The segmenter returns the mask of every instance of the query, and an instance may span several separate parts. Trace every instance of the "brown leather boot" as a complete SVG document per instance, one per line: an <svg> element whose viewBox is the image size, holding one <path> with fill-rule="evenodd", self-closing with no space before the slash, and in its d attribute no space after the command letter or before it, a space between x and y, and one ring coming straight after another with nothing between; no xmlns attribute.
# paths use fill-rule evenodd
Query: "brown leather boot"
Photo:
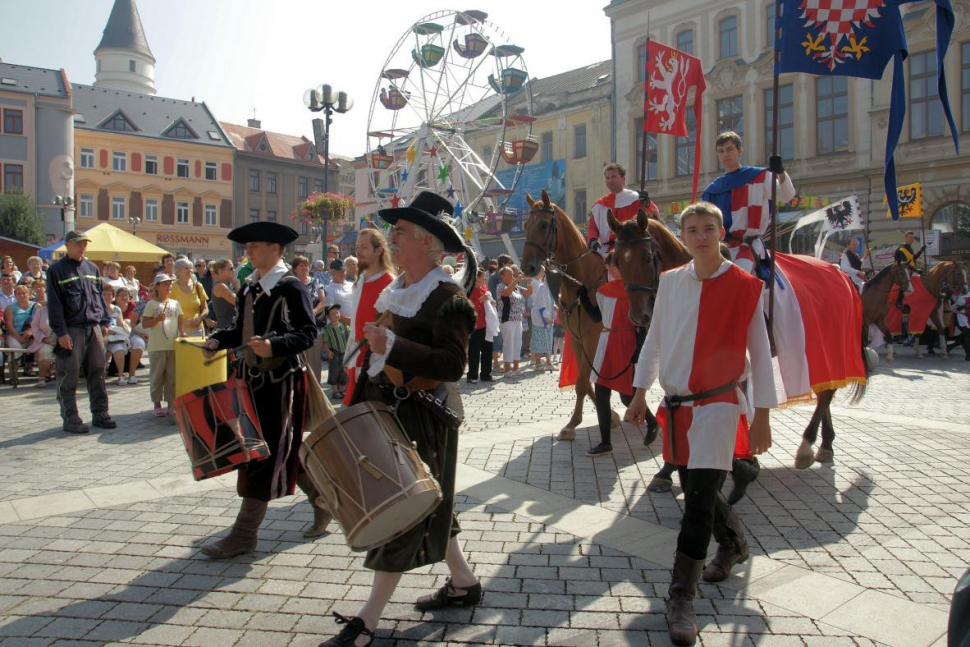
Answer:
<svg viewBox="0 0 970 647"><path fill-rule="evenodd" d="M309 476L304 470L298 476L297 481L297 485L306 495L313 509L314 516L312 524L303 532L303 538L316 538L326 533L326 529L333 517L322 503L322 501L317 490Z"/></svg>
<svg viewBox="0 0 970 647"><path fill-rule="evenodd" d="M749 556L749 548L745 536L743 526L737 513L731 507L724 525L719 527L715 526L713 535L718 542L718 549L715 556L703 571L703 579L708 582L720 582L728 577L734 565L745 562Z"/></svg>
<svg viewBox="0 0 970 647"><path fill-rule="evenodd" d="M267 502L244 497L236 520L229 534L223 539L209 543L201 547L201 552L213 559L228 559L232 557L254 551L256 548L258 539L257 535L258 529L264 518L268 507Z"/></svg>
<svg viewBox="0 0 970 647"><path fill-rule="evenodd" d="M699 629L693 603L696 592L699 575L704 565L704 560L694 560L685 554L678 551L675 556L670 587L668 591L667 610L667 617L670 640L677 645L694 645Z"/></svg>

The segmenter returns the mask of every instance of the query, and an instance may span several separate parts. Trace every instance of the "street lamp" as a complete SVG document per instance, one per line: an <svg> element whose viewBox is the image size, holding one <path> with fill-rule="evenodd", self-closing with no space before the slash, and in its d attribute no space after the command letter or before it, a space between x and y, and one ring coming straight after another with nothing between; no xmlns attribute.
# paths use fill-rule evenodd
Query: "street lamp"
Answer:
<svg viewBox="0 0 970 647"><path fill-rule="evenodd" d="M137 236L137 227L142 221L141 217L133 216L128 217L128 222L132 225L133 231L132 230L133 235Z"/></svg>
<svg viewBox="0 0 970 647"><path fill-rule="evenodd" d="M311 227L311 233L314 237L320 236L321 238L322 249L321 250L321 258L326 266L326 242L324 236L326 231L325 227L316 225Z"/></svg>
<svg viewBox="0 0 970 647"><path fill-rule="evenodd" d="M308 89L304 94L303 101L308 110L312 112L324 112L325 119L316 118L312 120L316 152L324 155L324 193L329 192L329 134L333 112L342 113L348 112L354 105L353 99L347 92L337 91L329 84L323 84L315 88ZM322 224L322 258L326 260L327 232L327 219L324 217Z"/></svg>
<svg viewBox="0 0 970 647"><path fill-rule="evenodd" d="M62 233L66 235L68 228L66 217L66 211L73 211L74 202L74 198L70 196L63 196L55 195L53 198L53 204L60 207L62 226L64 230ZM73 229L73 218L72 221L72 225L69 229Z"/></svg>

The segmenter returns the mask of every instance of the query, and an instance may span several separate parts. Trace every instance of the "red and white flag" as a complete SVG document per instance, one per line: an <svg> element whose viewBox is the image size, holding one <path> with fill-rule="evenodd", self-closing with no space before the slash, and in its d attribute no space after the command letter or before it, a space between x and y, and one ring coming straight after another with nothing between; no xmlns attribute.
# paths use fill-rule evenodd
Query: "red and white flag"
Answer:
<svg viewBox="0 0 970 647"><path fill-rule="evenodd" d="M706 85L699 58L648 39L647 48L645 79L644 130L648 132L667 134L683 137L688 136L686 113L689 90L694 87L693 108L696 126L693 196L696 200L696 194L701 150L702 98Z"/></svg>

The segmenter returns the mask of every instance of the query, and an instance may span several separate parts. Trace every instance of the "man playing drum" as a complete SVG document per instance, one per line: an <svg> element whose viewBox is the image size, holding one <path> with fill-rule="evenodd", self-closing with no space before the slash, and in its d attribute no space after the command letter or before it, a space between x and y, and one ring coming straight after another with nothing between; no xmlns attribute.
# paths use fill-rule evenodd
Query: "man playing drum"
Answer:
<svg viewBox="0 0 970 647"><path fill-rule="evenodd" d="M408 207L382 210L378 214L392 226L390 240L394 263L403 271L379 296L375 306L378 313L391 313L391 324L367 324L362 331L369 347L351 402L376 401L395 407L401 426L441 487L443 500L426 519L403 535L367 553L365 566L375 571L371 596L354 618L335 613L338 624L345 625L339 635L322 644L329 646L367 645L372 641L383 611L404 572L445 560L452 576L437 593L418 599L417 606L421 611L456 606L471 606L479 603L484 594L456 539L460 529L453 513L461 403L454 383L463 376L469 339L476 322L476 312L458 284L440 268L442 253L465 253L467 261L463 276L472 286L477 268L473 251L467 248L457 230L443 217L452 215L452 204L434 193L420 192ZM435 398L421 397L421 391Z"/></svg>
<svg viewBox="0 0 970 647"><path fill-rule="evenodd" d="M235 321L229 328L216 331L204 345L210 351L242 348L242 360L238 366L239 376L249 384L264 438L272 453L269 459L252 463L238 470L237 493L243 500L236 521L227 536L202 547L201 551L211 558L224 559L256 550L258 530L270 500L293 494L298 483L314 506L314 524L304 535L309 537L322 534L331 516L318 506L316 492L300 465L298 452L302 441L308 382L302 353L314 345L317 331L307 288L282 262L283 248L299 236L292 228L274 222L255 222L231 230L228 239L245 245L247 257L255 269L244 281L238 294ZM203 351L209 358L214 353Z"/></svg>

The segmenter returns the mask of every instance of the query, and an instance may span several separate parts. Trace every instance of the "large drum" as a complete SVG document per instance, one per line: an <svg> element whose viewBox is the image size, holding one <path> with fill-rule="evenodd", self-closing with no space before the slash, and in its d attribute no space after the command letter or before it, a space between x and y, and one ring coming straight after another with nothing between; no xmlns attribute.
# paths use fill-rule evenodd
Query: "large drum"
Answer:
<svg viewBox="0 0 970 647"><path fill-rule="evenodd" d="M176 398L174 402L177 420L185 446L192 464L193 476L197 480L214 477L242 467L251 462L268 458L271 452L262 435L257 415L253 406L250 391L245 382L236 378L232 378L225 382L197 389Z"/></svg>
<svg viewBox="0 0 970 647"><path fill-rule="evenodd" d="M383 403L365 402L343 409L315 430L305 439L300 449L300 457L305 468L321 495L324 503L340 524L350 548L356 551L365 551L383 545L406 532L425 519L443 499L440 487L413 447L390 410Z"/></svg>

